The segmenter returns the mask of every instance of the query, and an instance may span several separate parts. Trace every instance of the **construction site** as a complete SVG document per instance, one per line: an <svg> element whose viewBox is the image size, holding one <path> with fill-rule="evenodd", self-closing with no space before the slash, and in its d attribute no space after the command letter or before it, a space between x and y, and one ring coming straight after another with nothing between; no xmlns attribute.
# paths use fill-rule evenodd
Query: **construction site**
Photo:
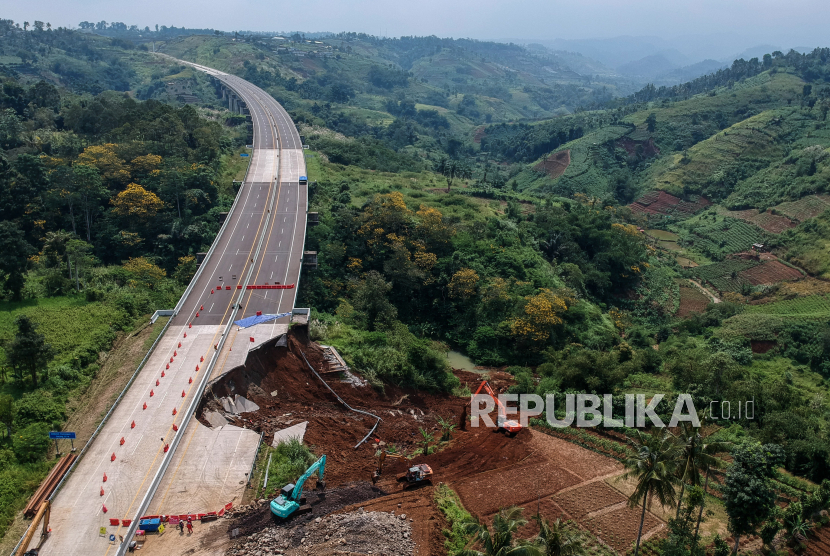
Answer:
<svg viewBox="0 0 830 556"><path fill-rule="evenodd" d="M411 554L421 556L446 554L444 531L449 525L435 502L435 489L444 484L456 492L466 510L487 522L500 508L516 505L525 508L528 516L538 512L548 519L572 519L607 553L626 553L635 539L641 511L627 507L622 465L616 460L528 427L514 432L470 425L469 398L401 389L388 385L378 391L350 372L336 350L309 341L307 326L301 325L249 352L246 362L213 380L207 387L196 415L205 427L243 427L261 434L261 451L285 438L285 430L293 431L324 465L299 482L297 501L302 509L284 520L274 516L274 499L291 498L290 489L271 483L263 491L260 457L254 467L244 494L231 501L222 519L196 524L192 534L170 528L163 534L149 531L141 548L144 554L217 554L263 556L269 554ZM512 383L512 375L491 370L486 377L494 392L504 392ZM645 540L666 529L662 519L647 513L643 536ZM474 392L482 381L483 374L455 370L462 384ZM441 442L442 429L439 419L456 424L449 441ZM434 435L429 454L424 457L422 429ZM529 524L519 534L529 537L536 532Z"/></svg>

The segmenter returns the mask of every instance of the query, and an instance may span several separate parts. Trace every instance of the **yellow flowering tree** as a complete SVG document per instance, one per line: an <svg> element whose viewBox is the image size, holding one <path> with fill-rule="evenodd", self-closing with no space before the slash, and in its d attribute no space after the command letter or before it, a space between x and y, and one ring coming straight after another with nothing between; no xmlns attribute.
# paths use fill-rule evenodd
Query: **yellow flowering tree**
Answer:
<svg viewBox="0 0 830 556"><path fill-rule="evenodd" d="M141 185L134 183L130 183L125 190L120 192L110 202L114 206L113 212L119 216L139 219L145 221L156 215L158 211L165 207L163 201L154 193L147 190Z"/></svg>
<svg viewBox="0 0 830 556"><path fill-rule="evenodd" d="M136 258L131 258L123 264L123 268L133 277L129 283L130 287L137 287L142 283L152 290L157 283L166 277L166 271L153 263L145 257L138 257Z"/></svg>
<svg viewBox="0 0 830 556"><path fill-rule="evenodd" d="M568 309L569 304L574 302L572 297L555 293L549 289L543 288L539 293L525 298L524 314L512 320L511 329L513 335L528 343L540 346L549 340L554 326L561 324L563 321L560 315Z"/></svg>
<svg viewBox="0 0 830 556"><path fill-rule="evenodd" d="M454 273L448 285L451 297L460 298L464 300L468 299L474 295L479 281L479 275L473 270L468 268L464 268Z"/></svg>

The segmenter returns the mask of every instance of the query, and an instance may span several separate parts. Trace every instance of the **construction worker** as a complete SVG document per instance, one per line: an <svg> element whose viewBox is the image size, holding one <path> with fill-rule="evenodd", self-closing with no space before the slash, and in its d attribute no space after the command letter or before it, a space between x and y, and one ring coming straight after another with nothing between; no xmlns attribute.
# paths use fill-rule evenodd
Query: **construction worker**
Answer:
<svg viewBox="0 0 830 556"><path fill-rule="evenodd" d="M180 520L178 524L178 527L183 535L184 532L184 527L185 529L184 521L182 520Z"/></svg>
<svg viewBox="0 0 830 556"><path fill-rule="evenodd" d="M190 517L188 517L186 526L188 530L188 534L192 534L193 529L192 522Z"/></svg>

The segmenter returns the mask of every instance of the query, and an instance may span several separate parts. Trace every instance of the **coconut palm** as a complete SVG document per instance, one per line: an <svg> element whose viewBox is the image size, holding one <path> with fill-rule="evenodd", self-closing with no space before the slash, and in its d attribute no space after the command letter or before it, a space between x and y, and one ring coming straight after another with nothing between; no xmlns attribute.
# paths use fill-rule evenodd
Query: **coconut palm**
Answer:
<svg viewBox="0 0 830 556"><path fill-rule="evenodd" d="M476 518L472 518L463 525L464 532L472 537L471 541L459 556L542 556L542 552L534 546L529 544L514 546L513 535L518 529L527 524L527 520L522 517L523 508L513 506L509 508L503 508L493 517L492 530ZM481 550L469 548L473 546L479 546Z"/></svg>
<svg viewBox="0 0 830 556"><path fill-rule="evenodd" d="M675 486L678 481L676 472L678 455L679 450L676 439L668 430L664 429L661 433L656 432L653 436L637 430L631 442L635 450L635 454L624 462L629 471L623 477L636 479L636 486L628 501L629 507L636 508L641 502L643 507L640 524L635 547L634 556L638 556L647 504L652 496L656 497L659 503L665 507L674 507L676 495Z"/></svg>
<svg viewBox="0 0 830 556"><path fill-rule="evenodd" d="M678 470L681 488L678 500L676 519L679 517L686 485L701 486L701 472L706 473L708 478L708 470L712 467L718 467L720 462L714 455L718 453L727 452L731 447L731 443L706 440L701 433L701 427L694 427L690 422L682 422L677 442L680 449L679 455Z"/></svg>
<svg viewBox="0 0 830 556"><path fill-rule="evenodd" d="M544 556L582 556L584 552L580 537L568 528L565 522L558 518L552 522L541 517L538 513L533 518L539 525L539 532L534 540Z"/></svg>

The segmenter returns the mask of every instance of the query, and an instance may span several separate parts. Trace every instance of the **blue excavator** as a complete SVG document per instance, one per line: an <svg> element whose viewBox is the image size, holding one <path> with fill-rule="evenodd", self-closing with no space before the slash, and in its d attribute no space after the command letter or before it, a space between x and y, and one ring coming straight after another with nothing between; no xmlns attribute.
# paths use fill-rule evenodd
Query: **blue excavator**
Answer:
<svg viewBox="0 0 830 556"><path fill-rule="evenodd" d="M282 488L279 496L270 502L270 508L272 513L279 518L284 519L296 514L297 515L310 512L312 506L303 504L303 485L316 471L318 475L317 488L321 491L325 489L325 483L323 479L325 467L326 456L322 455L317 461L313 463L297 481L295 485L290 483Z"/></svg>

